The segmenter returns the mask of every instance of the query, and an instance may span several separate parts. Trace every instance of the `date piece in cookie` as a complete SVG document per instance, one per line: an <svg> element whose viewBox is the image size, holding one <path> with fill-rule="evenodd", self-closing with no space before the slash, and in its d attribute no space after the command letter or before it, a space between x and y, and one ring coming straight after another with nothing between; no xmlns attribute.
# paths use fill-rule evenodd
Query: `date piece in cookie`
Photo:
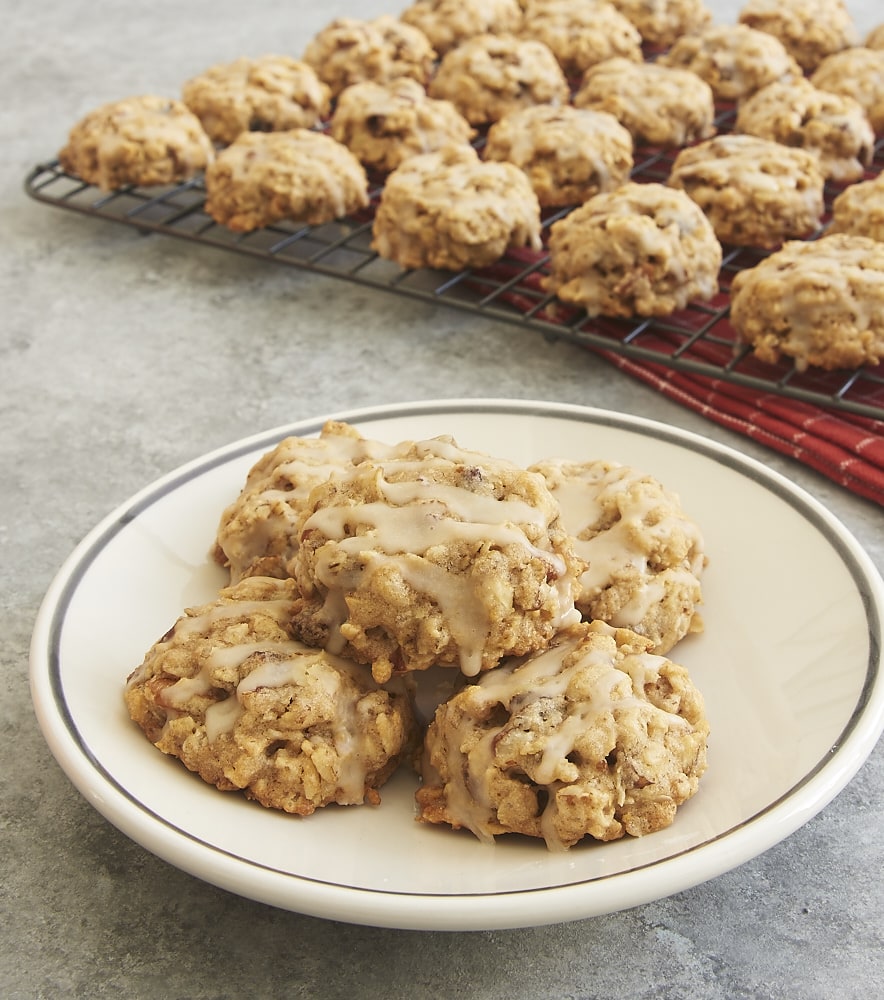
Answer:
<svg viewBox="0 0 884 1000"><path fill-rule="evenodd" d="M389 176L381 196L373 225L372 248L383 257L394 261L406 269L426 267L451 270L487 266L500 259L509 246L527 246L540 250L540 207L527 176L513 164L481 161L472 146L449 146L438 152L410 157Z"/></svg>
<svg viewBox="0 0 884 1000"><path fill-rule="evenodd" d="M668 48L681 36L699 31L712 21L712 13L702 0L612 0L613 5L633 23L648 46L655 49Z"/></svg>
<svg viewBox="0 0 884 1000"><path fill-rule="evenodd" d="M469 38L482 34L505 34L517 32L522 22L522 10L517 0L416 0L399 15L402 21L419 29L425 34L436 52L442 56Z"/></svg>
<svg viewBox="0 0 884 1000"><path fill-rule="evenodd" d="M810 236L820 226L824 209L824 179L817 156L805 150L748 135L722 135L682 150L674 161L668 182L673 187L683 190L699 205L710 220L718 238L723 243L772 249L788 239Z"/></svg>
<svg viewBox="0 0 884 1000"><path fill-rule="evenodd" d="M437 55L423 31L390 15L383 15L370 21L346 17L337 18L315 35L304 50L303 59L314 69L321 80L328 85L334 98L347 86L367 80L383 84L402 77L413 78L424 86L430 78Z"/></svg>
<svg viewBox="0 0 884 1000"><path fill-rule="evenodd" d="M855 99L864 109L872 127L876 133L884 132L884 49L879 50L863 47L853 47L831 55L822 61L811 77L811 83L820 89Z"/></svg>
<svg viewBox="0 0 884 1000"><path fill-rule="evenodd" d="M805 78L801 77L767 85L740 104L734 126L735 131L749 134L797 148L802 148L818 156L824 176L836 182L850 182L861 179L872 161L874 150L874 133L863 107L853 99L819 89Z"/></svg>
<svg viewBox="0 0 884 1000"><path fill-rule="evenodd" d="M669 51L660 56L660 65L692 71L708 83L717 101L740 101L772 82L793 76L801 76L799 66L780 41L770 34L743 25L717 24L678 39Z"/></svg>
<svg viewBox="0 0 884 1000"><path fill-rule="evenodd" d="M219 154L206 173L206 212L217 222L237 232L246 232L286 219L317 225L343 217L368 205L367 178L363 167L348 149L330 136L307 129L268 133L252 132L243 133Z"/></svg>
<svg viewBox="0 0 884 1000"><path fill-rule="evenodd" d="M706 564L703 537L697 525L685 513L678 497L653 477L619 463L601 460L581 462L549 459L531 466L531 471L540 472L561 509L563 526L573 536L575 553L586 563L575 604L585 619L599 619L617 627L630 629L648 639L653 653L664 654L689 633L701 632L703 627L698 608L702 600L701 577Z"/></svg>
<svg viewBox="0 0 884 1000"><path fill-rule="evenodd" d="M574 107L609 112L631 133L636 144L669 147L678 147L715 134L715 109L712 88L694 72L664 66L657 62L634 62L628 59L614 58L589 68L573 98Z"/></svg>
<svg viewBox="0 0 884 1000"><path fill-rule="evenodd" d="M507 113L523 107L544 103L558 105L568 103L570 95L567 80L552 51L543 42L506 35L483 34L469 39L443 57L428 89L431 97L450 100L471 124L478 125L494 122Z"/></svg>
<svg viewBox="0 0 884 1000"><path fill-rule="evenodd" d="M521 655L543 647L559 629L580 619L574 603L580 566L559 517L559 509L541 477L501 459L461 448L450 437L400 444L390 459L363 463L348 474L313 489L301 522L294 573L304 600L293 619L296 632L304 641L370 664L376 680L382 682L397 674L437 666L459 668L467 677L495 667L504 655Z"/></svg>
<svg viewBox="0 0 884 1000"><path fill-rule="evenodd" d="M520 32L521 37L541 41L551 49L568 79L579 78L589 67L614 57L623 57L637 62L642 60L641 36L630 20L606 0L530 0L526 7L524 20Z"/></svg>
<svg viewBox="0 0 884 1000"><path fill-rule="evenodd" d="M412 79L404 78L383 85L366 82L347 87L339 96L331 121L330 134L349 148L366 168L385 173L395 169L411 156L436 151L450 144L466 144L475 136L475 130L450 102L430 98L422 86Z"/></svg>
<svg viewBox="0 0 884 1000"><path fill-rule="evenodd" d="M525 171L542 207L580 204L601 191L611 190L627 180L633 167L633 144L631 135L613 116L604 112L578 109L570 106L539 105L510 113L490 127L484 151L486 161L507 161Z"/></svg>
<svg viewBox="0 0 884 1000"><path fill-rule="evenodd" d="M878 364L884 353L884 244L865 237L837 233L812 242L792 241L757 265L736 274L731 289L731 322L742 340L752 346L755 355L764 362L776 363L782 355L793 358L798 371L817 366L828 370Z"/></svg>
<svg viewBox="0 0 884 1000"><path fill-rule="evenodd" d="M153 95L143 95L106 104L90 112L71 129L67 142L57 155L64 170L105 191L115 190L128 185L152 186L176 183L190 178L206 167L213 159L214 149L198 118L181 101Z"/></svg>
<svg viewBox="0 0 884 1000"><path fill-rule="evenodd" d="M327 804L354 805L380 802L379 789L413 745L416 724L407 695L378 686L364 667L293 640L288 629L294 597L294 582L253 577L222 591L214 602L189 609L149 652L127 681L124 698L131 718L158 749L181 760L186 767L222 791L238 790L265 806L305 817Z"/></svg>
<svg viewBox="0 0 884 1000"><path fill-rule="evenodd" d="M858 36L854 22L843 0L746 0L738 15L738 22L767 33L779 39L805 72L812 72L826 56L858 43Z"/></svg>
<svg viewBox="0 0 884 1000"><path fill-rule="evenodd" d="M551 226L550 253L550 273L543 286L564 301L584 307L589 316L663 316L684 308L692 299L708 299L716 294L723 250L708 219L687 194L657 183L628 183L615 190L597 195Z"/></svg>
<svg viewBox="0 0 884 1000"><path fill-rule="evenodd" d="M308 64L286 56L268 55L257 58L242 57L230 63L213 66L184 83L182 90L183 102L198 116L210 139L225 146L246 131L277 131L301 127L310 128L329 112L330 91Z"/></svg>
<svg viewBox="0 0 884 1000"><path fill-rule="evenodd" d="M653 833L673 824L678 807L696 793L705 768L709 726L702 697L685 668L646 650L645 640L636 634L597 622L575 627L556 636L549 648L528 658L508 660L440 705L427 733L421 764L422 784L416 793L419 821L467 829L487 843L500 834L515 833L543 839L550 850L565 850L586 837L604 841Z"/></svg>
<svg viewBox="0 0 884 1000"><path fill-rule="evenodd" d="M868 237L884 243L884 173L873 179L849 185L834 199L832 207L832 220L827 233L845 233Z"/></svg>
<svg viewBox="0 0 884 1000"><path fill-rule="evenodd" d="M215 560L229 569L232 584L248 576L287 577L292 575L291 562L297 547L297 522L313 487L345 472L366 458L379 459L389 451L386 445L363 437L354 427L340 421L327 421L318 437L288 436L260 458L250 470L239 496L225 509L220 519L215 546Z"/></svg>

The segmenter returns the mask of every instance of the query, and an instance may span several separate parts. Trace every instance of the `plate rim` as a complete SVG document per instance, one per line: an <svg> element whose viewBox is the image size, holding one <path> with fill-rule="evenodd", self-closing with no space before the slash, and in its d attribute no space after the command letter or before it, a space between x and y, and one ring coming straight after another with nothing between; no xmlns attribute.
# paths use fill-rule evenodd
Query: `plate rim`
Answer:
<svg viewBox="0 0 884 1000"><path fill-rule="evenodd" d="M360 407L283 424L234 440L180 465L146 485L108 513L79 542L58 569L46 591L35 620L30 647L29 677L32 701L43 736L55 758L76 788L112 825L153 854L196 877L247 898L313 916L375 926L419 930L483 930L545 925L609 913L680 892L724 873L769 850L822 810L853 779L884 731L881 620L884 603L884 580L866 551L836 515L784 475L732 447L662 421L579 404L508 398L451 398ZM94 558L115 535L150 505L204 472L293 434L314 434L330 419L354 423L452 412L565 418L651 435L700 453L751 478L785 501L834 547L847 568L863 601L871 641L865 679L856 705L830 752L773 803L717 836L681 853L631 869L576 883L497 892L440 895L348 886L272 869L196 838L148 809L112 777L80 737L61 688L58 647L67 607ZM530 899L530 918L521 915L525 908L500 904ZM763 819L765 836L757 836Z"/></svg>

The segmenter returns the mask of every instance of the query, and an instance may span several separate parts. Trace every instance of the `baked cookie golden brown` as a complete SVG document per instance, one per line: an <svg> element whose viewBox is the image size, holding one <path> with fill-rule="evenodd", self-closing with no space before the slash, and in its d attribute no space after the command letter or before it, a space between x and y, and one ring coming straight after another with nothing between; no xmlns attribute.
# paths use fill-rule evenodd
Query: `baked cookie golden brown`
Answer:
<svg viewBox="0 0 884 1000"><path fill-rule="evenodd" d="M125 701L131 718L158 749L176 758L210 784L224 791L238 790L265 806L304 816L327 804L353 805L379 802L378 791L413 745L416 724L407 695L378 686L366 668L293 640L289 630L294 595L294 582L253 577L222 591L214 602L187 610L126 680Z"/></svg>
<svg viewBox="0 0 884 1000"><path fill-rule="evenodd" d="M870 30L866 36L864 43L866 47L879 50L884 48L884 21Z"/></svg>
<svg viewBox="0 0 884 1000"><path fill-rule="evenodd" d="M557 635L547 649L528 657L508 660L443 703L437 710L426 737L421 764L422 784L416 793L419 821L471 830L481 841L492 841L497 835L515 833L543 839L550 850L565 850L586 837L602 841L649 834L672 825L679 806L695 794L705 770L709 726L702 697L684 667L647 652L645 641L634 633L598 623L581 625Z"/></svg>
<svg viewBox="0 0 884 1000"><path fill-rule="evenodd" d="M522 10L517 0L416 0L399 15L402 21L419 29L426 35L436 52L441 56L467 39L480 34L504 34L516 32L519 28L522 20Z"/></svg>
<svg viewBox="0 0 884 1000"><path fill-rule="evenodd" d="M880 174L871 180L851 184L835 197L832 206L832 218L827 233L845 233L867 237L884 242L884 174Z"/></svg>
<svg viewBox="0 0 884 1000"><path fill-rule="evenodd" d="M812 72L826 56L858 43L858 35L852 17L844 0L747 0L738 13L739 22L772 35L780 40L804 71Z"/></svg>
<svg viewBox="0 0 884 1000"><path fill-rule="evenodd" d="M731 321L741 340L751 345L755 355L763 361L775 363L783 356L792 358L799 371L813 366L829 370L878 363L884 354L884 244L865 237L838 233L813 241L791 241L757 265L736 274L731 289Z"/></svg>
<svg viewBox="0 0 884 1000"><path fill-rule="evenodd" d="M611 0L614 6L634 24L646 44L655 49L668 48L680 37L700 30L711 22L713 15L703 0Z"/></svg>
<svg viewBox="0 0 884 1000"><path fill-rule="evenodd" d="M58 158L64 170L105 191L115 190L128 185L150 186L176 183L196 175L213 160L214 149L198 118L181 101L153 95L143 95L105 104L84 116L70 131L66 145L59 151Z"/></svg>
<svg viewBox="0 0 884 1000"><path fill-rule="evenodd" d="M879 50L857 46L830 55L821 62L811 77L811 82L820 89L855 99L863 108L875 133L884 132L884 48Z"/></svg>

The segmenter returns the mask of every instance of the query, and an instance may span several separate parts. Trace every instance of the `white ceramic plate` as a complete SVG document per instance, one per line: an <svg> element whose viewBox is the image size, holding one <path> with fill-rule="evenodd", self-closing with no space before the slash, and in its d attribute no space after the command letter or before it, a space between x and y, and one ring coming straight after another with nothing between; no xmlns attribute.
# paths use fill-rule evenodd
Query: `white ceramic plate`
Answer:
<svg viewBox="0 0 884 1000"><path fill-rule="evenodd" d="M666 831L607 844L583 843L564 854L549 853L542 843L507 837L487 847L469 835L413 822L413 778L403 771L384 790L380 807L327 808L304 820L269 811L234 794L221 794L151 747L127 716L121 695L125 678L186 606L211 599L225 579L208 555L221 509L237 494L252 463L286 434L316 434L324 418L275 429L202 457L148 487L98 525L71 554L47 593L32 636L31 693L46 741L77 788L112 823L152 852L204 880L278 907L343 921L404 928L467 930L539 925L607 913L671 894L724 872L765 850L801 826L837 794L857 771L884 728L881 626L884 586L876 569L852 535L815 500L760 464L703 438L649 421L575 406L502 400L453 400L395 406L342 414L368 436L390 442L452 433L462 445L526 464L543 457L608 458L640 467L680 494L684 507L702 526L710 559L704 582L706 632L683 641L670 656L686 665L705 696L712 728L708 770L697 793Z"/></svg>

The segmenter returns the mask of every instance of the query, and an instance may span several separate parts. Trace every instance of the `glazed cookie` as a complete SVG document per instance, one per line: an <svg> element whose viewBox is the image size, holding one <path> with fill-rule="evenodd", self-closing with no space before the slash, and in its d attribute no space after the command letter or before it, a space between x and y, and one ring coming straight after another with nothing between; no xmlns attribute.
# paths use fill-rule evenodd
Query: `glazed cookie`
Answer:
<svg viewBox="0 0 884 1000"><path fill-rule="evenodd" d="M373 225L372 249L406 269L425 267L456 270L468 267L486 267L501 258L509 246L528 246L540 250L540 207L527 175L510 163L482 162L471 146L449 146L438 152L411 157L389 176L381 196Z"/></svg>
<svg viewBox="0 0 884 1000"><path fill-rule="evenodd" d="M334 475L343 473L367 458L378 459L388 452L387 446L365 438L352 426L338 421L327 421L318 437L288 436L258 460L250 470L239 496L222 512L216 538L215 560L229 569L231 582L235 583L247 576L287 577L291 575L291 562L298 545L296 525L312 488Z"/></svg>
<svg viewBox="0 0 884 1000"><path fill-rule="evenodd" d="M450 100L471 124L478 125L496 121L505 114L526 106L545 103L557 105L568 103L570 92L563 72L551 50L541 42L504 35L483 34L469 39L444 56L429 87L429 93L434 98Z"/></svg>
<svg viewBox="0 0 884 1000"><path fill-rule="evenodd" d="M711 12L702 0L612 0L613 5L635 25L645 43L652 48L668 48L683 35L697 32L711 22L712 18Z"/></svg>
<svg viewBox="0 0 884 1000"><path fill-rule="evenodd" d="M198 118L180 101L152 95L144 95L106 104L89 113L71 129L67 142L57 155L64 170L105 191L115 190L128 185L152 186L175 183L189 178L205 168L213 159L214 149Z"/></svg>
<svg viewBox="0 0 884 1000"><path fill-rule="evenodd" d="M580 204L601 191L610 190L627 180L633 167L633 145L631 135L613 116L606 113L564 106L539 105L507 114L490 128L484 150L485 160L510 162L522 169L528 177L541 206Z"/></svg>
<svg viewBox="0 0 884 1000"><path fill-rule="evenodd" d="M702 697L685 668L646 651L643 639L633 633L597 622L579 626L557 636L547 650L528 658L509 660L439 706L427 733L421 765L422 786L416 792L419 821L467 829L487 843L500 834L515 833L543 839L550 850L565 850L587 836L603 842L660 831L673 823L678 807L697 792L705 767L709 726Z"/></svg>
<svg viewBox="0 0 884 1000"><path fill-rule="evenodd" d="M774 364L783 356L791 357L800 372L812 366L830 370L878 363L884 355L884 244L865 237L838 233L812 242L792 241L754 267L737 273L731 288L731 322L742 340L752 346L756 357Z"/></svg>
<svg viewBox="0 0 884 1000"><path fill-rule="evenodd" d="M747 0L737 16L740 23L765 32L779 39L805 72L812 72L826 56L858 43L858 36L853 20L843 0Z"/></svg>
<svg viewBox="0 0 884 1000"><path fill-rule="evenodd" d="M206 173L206 212L217 222L237 232L246 232L286 219L317 225L348 215L368 205L367 180L363 167L348 149L329 136L311 130L296 129L269 133L249 132L241 134L230 146L220 152Z"/></svg>
<svg viewBox="0 0 884 1000"><path fill-rule="evenodd" d="M863 108L875 133L884 132L884 49L879 50L862 47L853 47L828 56L821 62L811 78L811 82L819 89L855 99Z"/></svg>
<svg viewBox="0 0 884 1000"><path fill-rule="evenodd" d="M294 582L253 577L222 591L214 602L188 610L150 651L126 683L125 700L130 716L155 746L222 791L239 790L262 805L305 817L326 804L354 805L381 800L378 791L414 742L415 722L407 696L378 686L366 668L293 640L288 632L294 595Z"/></svg>
<svg viewBox="0 0 884 1000"><path fill-rule="evenodd" d="M820 226L824 209L824 179L817 157L812 153L748 135L722 135L682 150L674 161L668 182L671 186L686 191L710 219L718 239L723 243L772 249L787 239L808 236Z"/></svg>
<svg viewBox="0 0 884 1000"><path fill-rule="evenodd" d="M711 87L693 72L667 67L655 62L634 62L628 59L614 58L589 68L573 98L575 107L607 112L614 115L631 134L636 144L675 147L709 137L715 133L714 119L715 115L714 99Z"/></svg>
<svg viewBox="0 0 884 1000"><path fill-rule="evenodd" d="M660 184L629 182L614 191L599 194L551 226L550 253L550 273L543 286L566 302L584 307L589 316L664 316L683 308L693 299L710 299L717 291L722 251L709 220L687 194Z"/></svg>
<svg viewBox="0 0 884 1000"><path fill-rule="evenodd" d="M229 144L245 131L274 131L313 126L329 112L330 92L308 64L285 56L268 55L254 59L243 57L231 63L214 66L184 84L182 92L184 103L197 115L211 139L220 144Z"/></svg>
<svg viewBox="0 0 884 1000"><path fill-rule="evenodd" d="M363 463L346 475L314 489L300 523L300 544L295 560L295 576L305 600L295 616L295 631L307 642L370 664L379 683L396 674L438 666L458 668L467 677L495 667L503 656L527 653L543 647L559 629L580 619L574 604L579 567L559 518L559 508L540 477L503 460L461 448L448 437L419 442L403 442L389 460Z"/></svg>
<svg viewBox="0 0 884 1000"><path fill-rule="evenodd" d="M568 78L579 78L589 67L616 56L638 62L642 60L641 37L634 25L607 0L534 0L526 6L524 21L520 33L522 37L543 42L553 53Z"/></svg>
<svg viewBox="0 0 884 1000"><path fill-rule="evenodd" d="M874 134L863 108L853 99L816 88L809 80L802 77L768 85L740 104L734 126L735 130L811 152L818 156L825 178L839 182L848 182L860 179L871 164L874 151Z"/></svg>
<svg viewBox="0 0 884 1000"><path fill-rule="evenodd" d="M779 40L767 33L740 24L734 25L725 24L710 26L697 33L679 38L669 51L659 57L660 65L692 71L709 84L716 99L720 101L740 101L772 82L793 76L800 76L800 68Z"/></svg>
<svg viewBox="0 0 884 1000"><path fill-rule="evenodd" d="M340 94L330 123L330 134L349 148L366 168L383 172L393 171L410 156L436 151L450 144L467 144L476 132L450 102L430 98L422 86L412 79L404 78L384 85L367 82L348 87Z"/></svg>
<svg viewBox="0 0 884 1000"><path fill-rule="evenodd" d="M344 88L358 82L369 81L383 84L402 77L410 77L425 86L430 77L436 57L436 52L422 31L389 15L383 15L372 20L338 18L321 30L308 44L303 54L303 60L313 67L320 79L330 87L333 96L337 96Z"/></svg>
<svg viewBox="0 0 884 1000"><path fill-rule="evenodd" d="M400 14L400 20L419 29L426 35L436 52L441 56L471 37L482 34L504 34L517 32L522 20L522 10L517 0L416 0Z"/></svg>
<svg viewBox="0 0 884 1000"><path fill-rule="evenodd" d="M832 207L832 220L827 233L846 233L863 236L884 242L884 173L873 179L848 186L835 198Z"/></svg>

